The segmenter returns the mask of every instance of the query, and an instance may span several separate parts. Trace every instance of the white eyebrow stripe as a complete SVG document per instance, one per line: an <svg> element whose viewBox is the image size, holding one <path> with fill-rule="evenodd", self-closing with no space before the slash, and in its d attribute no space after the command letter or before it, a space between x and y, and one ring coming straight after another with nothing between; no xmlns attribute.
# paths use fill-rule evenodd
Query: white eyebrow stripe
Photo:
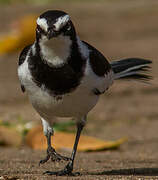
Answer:
<svg viewBox="0 0 158 180"><path fill-rule="evenodd" d="M66 26L66 23L70 20L70 16L69 15L65 15L60 17L59 17L54 25L55 27L56 32L57 31L61 29L65 24Z"/></svg>
<svg viewBox="0 0 158 180"><path fill-rule="evenodd" d="M48 27L47 20L44 18L40 18L39 16L37 20L37 25L39 25L43 30L47 31Z"/></svg>

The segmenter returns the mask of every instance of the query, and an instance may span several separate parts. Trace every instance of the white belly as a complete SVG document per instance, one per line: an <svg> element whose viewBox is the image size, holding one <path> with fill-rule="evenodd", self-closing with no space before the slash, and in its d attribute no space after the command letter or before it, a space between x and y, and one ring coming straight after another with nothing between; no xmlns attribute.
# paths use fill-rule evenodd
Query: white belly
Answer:
<svg viewBox="0 0 158 180"><path fill-rule="evenodd" d="M36 91L35 89L34 93L29 93L29 97L32 104L37 111L44 119L51 120L54 116L59 117L75 117L79 118L87 114L96 104L98 100L98 96L94 95L90 90L82 88L82 87L77 89L72 93L59 97L60 96L56 97L50 96L47 92L40 89L41 88L36 87Z"/></svg>

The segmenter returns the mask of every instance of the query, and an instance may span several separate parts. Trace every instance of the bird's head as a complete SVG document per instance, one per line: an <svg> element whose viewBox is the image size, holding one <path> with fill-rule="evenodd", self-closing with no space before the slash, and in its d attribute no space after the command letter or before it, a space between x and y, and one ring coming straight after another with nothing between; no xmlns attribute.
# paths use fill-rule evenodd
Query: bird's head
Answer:
<svg viewBox="0 0 158 180"><path fill-rule="evenodd" d="M70 16L66 13L62 11L56 10L49 10L40 15L37 20L36 37L36 39L43 41L47 41L53 38L64 37L69 37L71 40L76 34L75 29L71 20L70 21Z"/></svg>
<svg viewBox="0 0 158 180"><path fill-rule="evenodd" d="M68 58L71 56L72 46L73 42L76 42L76 34L75 29L69 15L66 13L62 11L56 10L49 10L40 15L37 20L36 37L36 42L40 47L40 53L45 61L51 65L56 66L54 67L60 66L67 62Z"/></svg>

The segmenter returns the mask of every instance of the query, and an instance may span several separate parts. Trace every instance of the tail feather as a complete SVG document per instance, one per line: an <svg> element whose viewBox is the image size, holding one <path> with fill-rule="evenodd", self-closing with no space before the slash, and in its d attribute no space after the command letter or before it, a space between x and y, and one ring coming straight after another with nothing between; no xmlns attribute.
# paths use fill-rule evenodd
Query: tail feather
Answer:
<svg viewBox="0 0 158 180"><path fill-rule="evenodd" d="M114 72L114 79L130 79L141 80L145 82L151 79L152 79L152 77L145 73L149 72L150 68L149 64L153 63L151 62L153 61L137 58L127 58L129 59L118 60L120 61L115 61L111 62L111 66Z"/></svg>

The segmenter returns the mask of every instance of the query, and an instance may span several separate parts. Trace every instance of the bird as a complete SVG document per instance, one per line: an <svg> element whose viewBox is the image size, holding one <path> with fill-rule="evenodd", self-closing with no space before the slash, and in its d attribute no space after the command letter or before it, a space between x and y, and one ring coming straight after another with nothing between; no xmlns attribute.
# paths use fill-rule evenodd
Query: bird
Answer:
<svg viewBox="0 0 158 180"><path fill-rule="evenodd" d="M22 91L26 92L33 107L41 117L44 135L46 136L47 142L47 153L44 159L40 160L39 164L45 164L49 159L53 161L67 161L67 165L60 171L46 171L45 174L61 176L68 175L72 175L75 156L76 155L77 147L81 133L86 123L88 113L94 108L98 101L100 96L105 93L114 82L119 79L136 80L147 82L153 77L146 73L151 67L150 65L153 61L141 58L128 58L120 60L108 61L102 53L90 44L80 39L77 33L74 25L69 14L60 10L47 10L37 18L36 35L35 42L25 47L20 54L18 65L18 75ZM64 156L56 152L51 143L51 137L54 133L53 128L54 120L57 116L58 118L67 117L72 117L75 121L77 132L71 156L69 157Z"/></svg>

